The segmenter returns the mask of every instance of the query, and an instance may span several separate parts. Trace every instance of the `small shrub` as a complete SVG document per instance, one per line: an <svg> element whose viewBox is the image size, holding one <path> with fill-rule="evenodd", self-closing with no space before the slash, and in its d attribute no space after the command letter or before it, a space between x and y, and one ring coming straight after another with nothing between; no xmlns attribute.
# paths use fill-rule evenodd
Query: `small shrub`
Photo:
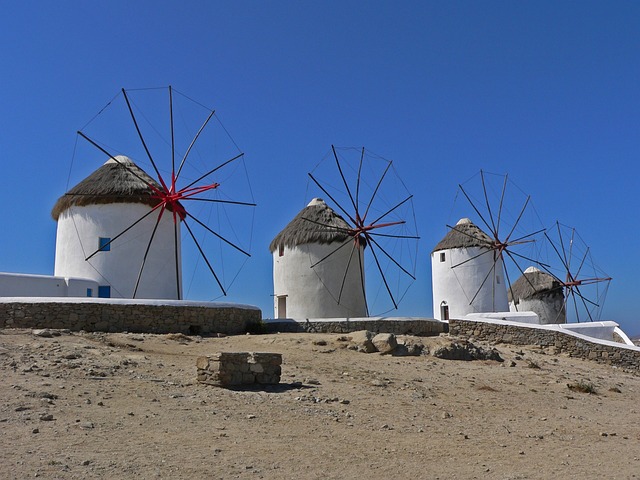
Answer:
<svg viewBox="0 0 640 480"><path fill-rule="evenodd" d="M571 384L567 384L567 387L572 391L597 395L597 391L594 385L591 383L582 380L578 382Z"/></svg>

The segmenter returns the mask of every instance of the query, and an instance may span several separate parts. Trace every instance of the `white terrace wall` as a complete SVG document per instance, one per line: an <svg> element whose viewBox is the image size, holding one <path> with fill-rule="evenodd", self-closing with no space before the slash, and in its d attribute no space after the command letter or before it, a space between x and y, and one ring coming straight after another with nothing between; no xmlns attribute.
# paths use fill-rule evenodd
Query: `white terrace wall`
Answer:
<svg viewBox="0 0 640 480"><path fill-rule="evenodd" d="M630 346L616 341L595 339L566 329L556 329L544 328L550 326L517 325L512 322L506 322L497 320L481 321L472 320L450 319L449 324L449 331L451 335L482 340L494 343L503 343L519 345L535 345L554 348L556 353L564 353L572 357L591 360L601 363L616 365L636 371L640 370L640 347ZM613 337L622 342L625 341L614 333Z"/></svg>
<svg viewBox="0 0 640 480"><path fill-rule="evenodd" d="M0 272L0 297L97 297L98 291L98 282L89 279L77 278L59 277L43 275L11 273Z"/></svg>
<svg viewBox="0 0 640 480"><path fill-rule="evenodd" d="M260 324L262 315L260 309L252 306L220 303L200 302L160 302L124 300L90 299L77 299L65 300L45 299L3 298L0 302L0 328L47 328L91 331L153 333L216 334L242 334Z"/></svg>

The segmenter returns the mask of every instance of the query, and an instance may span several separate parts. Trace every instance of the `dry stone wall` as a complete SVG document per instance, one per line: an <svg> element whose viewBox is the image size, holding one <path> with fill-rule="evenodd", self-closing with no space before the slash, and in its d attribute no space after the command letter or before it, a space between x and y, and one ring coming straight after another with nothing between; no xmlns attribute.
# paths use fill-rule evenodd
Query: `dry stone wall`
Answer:
<svg viewBox="0 0 640 480"><path fill-rule="evenodd" d="M219 386L234 386L260 384L265 385L271 385L280 383L282 358L281 354L273 353L238 352L223 352L197 358L197 380L202 383Z"/></svg>
<svg viewBox="0 0 640 480"><path fill-rule="evenodd" d="M359 318L355 319L331 319L327 320L313 319L301 321L287 320L267 320L265 325L268 332L296 332L319 333L349 333L364 330L377 333L391 333L398 335L436 336L442 333L447 333L448 323L432 319L422 318Z"/></svg>
<svg viewBox="0 0 640 480"><path fill-rule="evenodd" d="M622 344L618 346L600 343L565 333L531 327L454 319L450 319L449 324L449 333L454 336L477 339L495 343L503 343L519 345L534 345L553 348L556 353L563 353L573 357L591 360L601 363L616 365L633 370L640 370L640 349Z"/></svg>
<svg viewBox="0 0 640 480"><path fill-rule="evenodd" d="M261 312L258 308L246 306L236 306L208 307L192 305L169 305L98 303L84 302L80 303L50 302L13 302L0 304L0 328L32 328L39 329L46 328L90 331L152 333L176 333L209 335L218 333L229 334L239 334L244 332L261 322Z"/></svg>

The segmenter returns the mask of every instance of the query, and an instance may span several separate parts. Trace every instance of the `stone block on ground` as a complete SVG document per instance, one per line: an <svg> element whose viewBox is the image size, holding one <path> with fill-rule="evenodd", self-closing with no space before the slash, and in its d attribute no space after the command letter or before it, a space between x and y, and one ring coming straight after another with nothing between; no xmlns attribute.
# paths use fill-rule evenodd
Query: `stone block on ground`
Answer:
<svg viewBox="0 0 640 480"><path fill-rule="evenodd" d="M282 355L277 353L231 352L222 352L206 356L197 357L196 364L198 382L223 387L259 384L268 385L280 383Z"/></svg>

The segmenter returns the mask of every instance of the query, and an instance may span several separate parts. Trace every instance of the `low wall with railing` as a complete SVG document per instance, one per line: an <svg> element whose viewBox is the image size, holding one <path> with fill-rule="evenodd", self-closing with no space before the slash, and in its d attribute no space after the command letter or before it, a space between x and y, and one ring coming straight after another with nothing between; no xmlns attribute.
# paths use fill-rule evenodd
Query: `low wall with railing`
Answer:
<svg viewBox="0 0 640 480"><path fill-rule="evenodd" d="M578 333L567 328L562 329L552 328L548 325L528 325L505 321L495 320L473 320L449 319L449 331L450 335L487 341L494 344L501 343L520 345L535 345L554 348L555 353L563 353L573 357L591 360L601 363L612 364L633 370L640 370L640 347L628 345L614 340L617 336L612 334L611 341L588 336Z"/></svg>
<svg viewBox="0 0 640 480"><path fill-rule="evenodd" d="M264 321L267 332L297 332L320 333L346 333L363 330L379 333L392 333L398 335L436 336L447 332L448 324L435 319L411 317L368 317L364 318L307 319L303 320L285 319L269 319Z"/></svg>

